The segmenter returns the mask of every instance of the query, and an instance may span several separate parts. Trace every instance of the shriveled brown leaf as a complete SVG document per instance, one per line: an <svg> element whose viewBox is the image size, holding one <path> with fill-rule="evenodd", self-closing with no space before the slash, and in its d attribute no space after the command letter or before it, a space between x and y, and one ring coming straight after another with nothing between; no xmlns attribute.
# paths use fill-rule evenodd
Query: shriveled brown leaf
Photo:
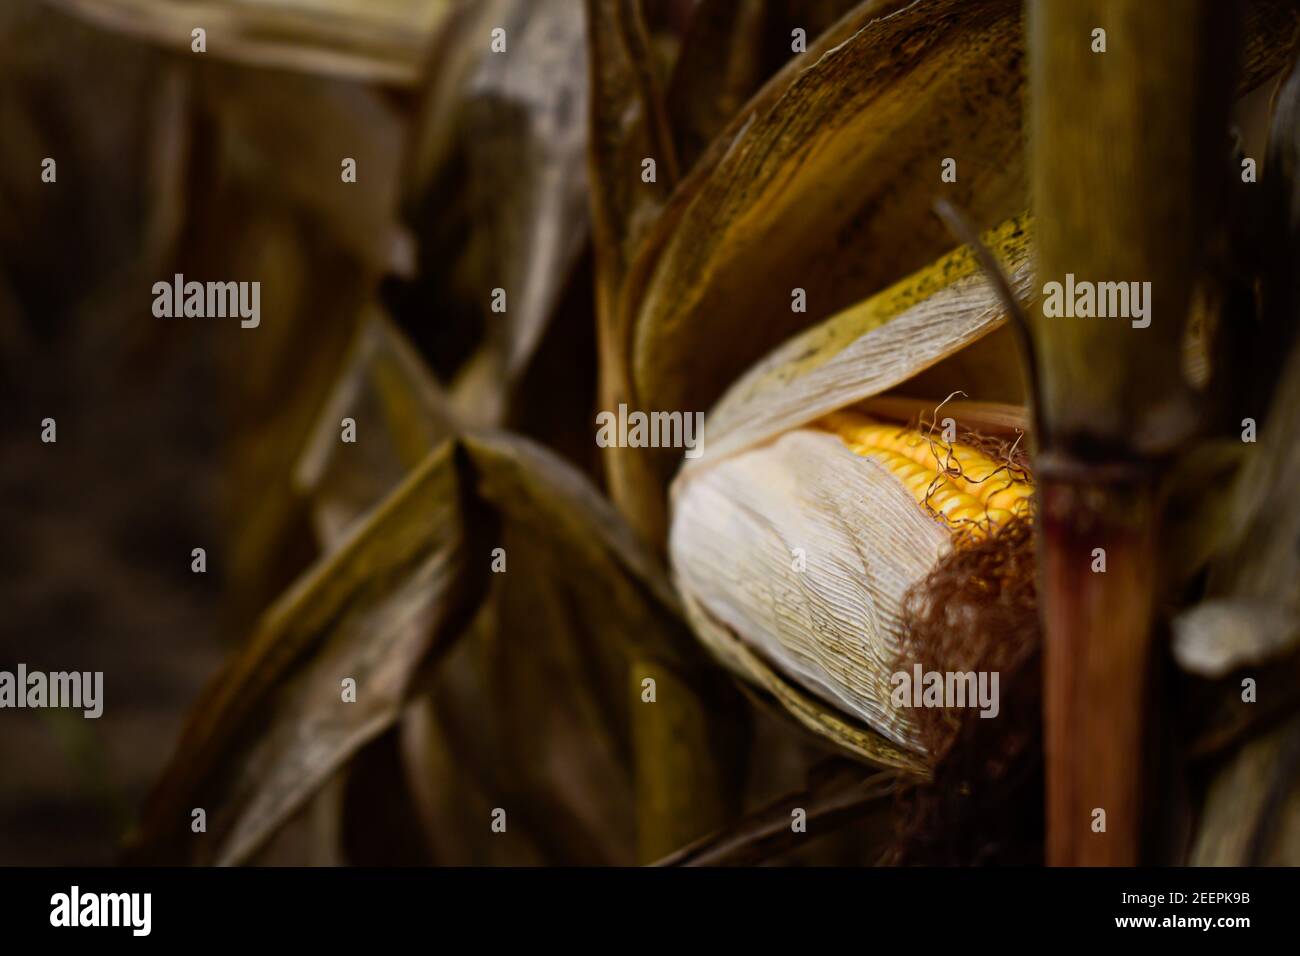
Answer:
<svg viewBox="0 0 1300 956"><path fill-rule="evenodd" d="M662 568L615 510L586 479L548 451L528 441L499 432L468 433L461 440L479 475L478 495L505 520L518 525L551 547L551 558L566 569L585 605L611 608L610 618L623 621L616 633L629 647L671 666L699 659L699 649L679 621L680 606ZM661 611L668 610L673 623L666 631Z"/></svg>
<svg viewBox="0 0 1300 956"><path fill-rule="evenodd" d="M587 52L590 88L588 170L596 268L595 289L599 367L599 395L602 406L612 408L628 400L630 386L625 336L619 325L618 305L624 280L640 242L657 217L677 181L677 166L661 89L645 58L649 41L638 0L586 0ZM604 453L608 467L615 475L612 485L616 494L624 484L621 474L626 456L620 449L610 448ZM643 160L654 159L657 168L654 182L643 181Z"/></svg>
<svg viewBox="0 0 1300 956"><path fill-rule="evenodd" d="M311 556L308 504L293 484L294 469L331 388L357 323L371 300L372 282L364 267L351 258L341 257L296 211L263 199L258 191L247 187L222 194L233 210L245 202L261 202L256 216L242 216L241 241L235 248L207 251L196 249L175 270L189 276L204 273L249 278L275 276L262 284L261 298L262 321L257 329L240 329L237 323L209 328L221 373L217 392L228 423L224 459L227 470L225 510L229 523L229 579L233 584L226 607L229 627L242 629L284 587ZM231 228L228 217L212 218L214 237Z"/></svg>
<svg viewBox="0 0 1300 956"><path fill-rule="evenodd" d="M404 235L397 221L397 156L405 139L402 118L377 90L335 79L236 67L225 62L191 62L198 122L191 151L191 183L176 255L160 266L161 275L203 280L218 276L261 283L261 322L257 328L243 330L236 321L194 325L185 319L163 325L159 338L173 347L196 334L206 336L220 372L215 387L228 427L224 452L228 480L224 486L230 531L227 626L240 632L312 557L306 501L293 484L293 471L364 312L373 303L380 276L405 269ZM358 159L358 183L341 181L342 157Z"/></svg>

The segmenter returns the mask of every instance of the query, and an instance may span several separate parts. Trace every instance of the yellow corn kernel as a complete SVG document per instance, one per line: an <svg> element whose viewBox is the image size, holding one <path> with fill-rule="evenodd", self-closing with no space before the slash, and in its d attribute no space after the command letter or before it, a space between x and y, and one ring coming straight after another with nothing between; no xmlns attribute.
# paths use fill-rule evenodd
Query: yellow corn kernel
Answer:
<svg viewBox="0 0 1300 956"><path fill-rule="evenodd" d="M877 461L893 474L916 499L951 526L974 530L996 527L1031 508L1033 485L973 446L962 443L949 444L927 436L918 430L879 422L853 412L835 412L821 420L819 426L839 436L854 453Z"/></svg>

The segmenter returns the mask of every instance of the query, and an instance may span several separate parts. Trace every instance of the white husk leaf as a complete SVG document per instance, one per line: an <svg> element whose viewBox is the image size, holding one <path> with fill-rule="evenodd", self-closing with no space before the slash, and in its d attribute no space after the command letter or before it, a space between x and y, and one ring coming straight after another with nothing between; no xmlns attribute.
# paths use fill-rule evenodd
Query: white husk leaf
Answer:
<svg viewBox="0 0 1300 956"><path fill-rule="evenodd" d="M754 366L734 384L710 412L705 427L710 442L708 460L731 453L898 386L1003 326L1007 317L996 292L983 273L976 272L956 279L887 321L839 346L835 340L844 334L841 328L857 322L859 309L849 309L790 340ZM1013 291L1024 301L1032 295L1033 276L1027 245L1004 262ZM686 470L705 465L705 458L686 462Z"/></svg>
<svg viewBox="0 0 1300 956"><path fill-rule="evenodd" d="M801 428L763 446L737 454L699 472L679 490L670 535L670 552L679 584L689 594L692 616L703 614L730 630L777 670L846 715L865 723L904 748L922 751L907 715L890 704L890 677L902 634L901 603L907 589L926 575L951 544L950 533L919 506L897 479L875 461L855 455L833 434ZM796 570L796 548L806 553L806 570ZM729 648L714 648L727 660ZM696 628L707 641L706 628Z"/></svg>
<svg viewBox="0 0 1300 956"><path fill-rule="evenodd" d="M882 465L852 453L837 436L808 427L829 412L855 406L913 407L917 399L883 394L926 373L926 386L967 390L962 414L949 410L965 427L1005 432L1023 423L1023 409L990 404L984 391L998 384L962 357L972 344L1001 356L1015 345L1006 334L1003 305L969 250L961 248L862 303L837 314L787 341L734 383L706 418L706 453L686 462L673 483L669 551L678 590L697 636L728 667L768 693L796 720L842 748L875 763L927 773L926 755L906 711L892 708L890 677L902 634L902 598L909 587L922 580L952 543L949 534ZM1015 294L1023 299L1033 294L1028 218L1021 216L1003 223L984 238L1002 262ZM1018 374L1013 362L999 361L994 378ZM795 548L806 550L806 571L794 570ZM932 412L948 393L944 390L920 411Z"/></svg>

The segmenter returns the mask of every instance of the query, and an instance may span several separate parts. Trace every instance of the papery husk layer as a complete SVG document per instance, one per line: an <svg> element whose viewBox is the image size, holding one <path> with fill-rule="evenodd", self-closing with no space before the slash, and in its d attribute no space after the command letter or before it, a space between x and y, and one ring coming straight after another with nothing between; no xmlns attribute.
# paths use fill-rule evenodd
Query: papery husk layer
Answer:
<svg viewBox="0 0 1300 956"><path fill-rule="evenodd" d="M960 249L881 293L794 338L740 379L706 421L704 454L686 462L674 485L669 550L674 576L692 624L701 639L726 665L773 696L799 722L849 752L874 763L925 773L928 758L910 721L890 704L890 672L899 650L904 596L951 549L953 536L882 464L856 454L838 436L808 425L830 412L864 402L929 370L930 383L968 382L959 358L962 350L1000 333L1004 311L967 249ZM1003 260L1019 295L1029 293L1028 222L1016 217L985 237ZM1019 379L985 382L988 392L1019 393ZM977 413L959 424L967 430L982 424ZM1016 415L990 416L1000 430ZM887 398L896 408L927 404ZM1003 367L1016 369L1013 351ZM946 396L928 402L932 411Z"/></svg>

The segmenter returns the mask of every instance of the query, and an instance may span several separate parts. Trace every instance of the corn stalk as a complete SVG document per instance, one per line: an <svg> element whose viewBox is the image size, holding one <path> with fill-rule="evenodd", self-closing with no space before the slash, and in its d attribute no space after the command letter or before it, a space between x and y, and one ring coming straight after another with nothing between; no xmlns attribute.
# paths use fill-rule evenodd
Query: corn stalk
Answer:
<svg viewBox="0 0 1300 956"><path fill-rule="evenodd" d="M1040 575L1045 638L1044 689L1049 863L1060 865L1126 865L1140 860L1148 715L1155 709L1151 689L1155 580L1160 541L1155 491L1166 462L1197 429L1198 412L1179 369L1180 346L1194 286L1205 267L1226 153L1232 54L1239 13L1236 4L1198 0L1170 6L1113 0L1037 1L1028 6L1031 162L1039 281L1150 282L1150 326L1137 327L1127 318L1047 317L1036 307L1033 333L1041 383L1039 400ZM1105 52L1094 52L1099 29L1105 31Z"/></svg>

